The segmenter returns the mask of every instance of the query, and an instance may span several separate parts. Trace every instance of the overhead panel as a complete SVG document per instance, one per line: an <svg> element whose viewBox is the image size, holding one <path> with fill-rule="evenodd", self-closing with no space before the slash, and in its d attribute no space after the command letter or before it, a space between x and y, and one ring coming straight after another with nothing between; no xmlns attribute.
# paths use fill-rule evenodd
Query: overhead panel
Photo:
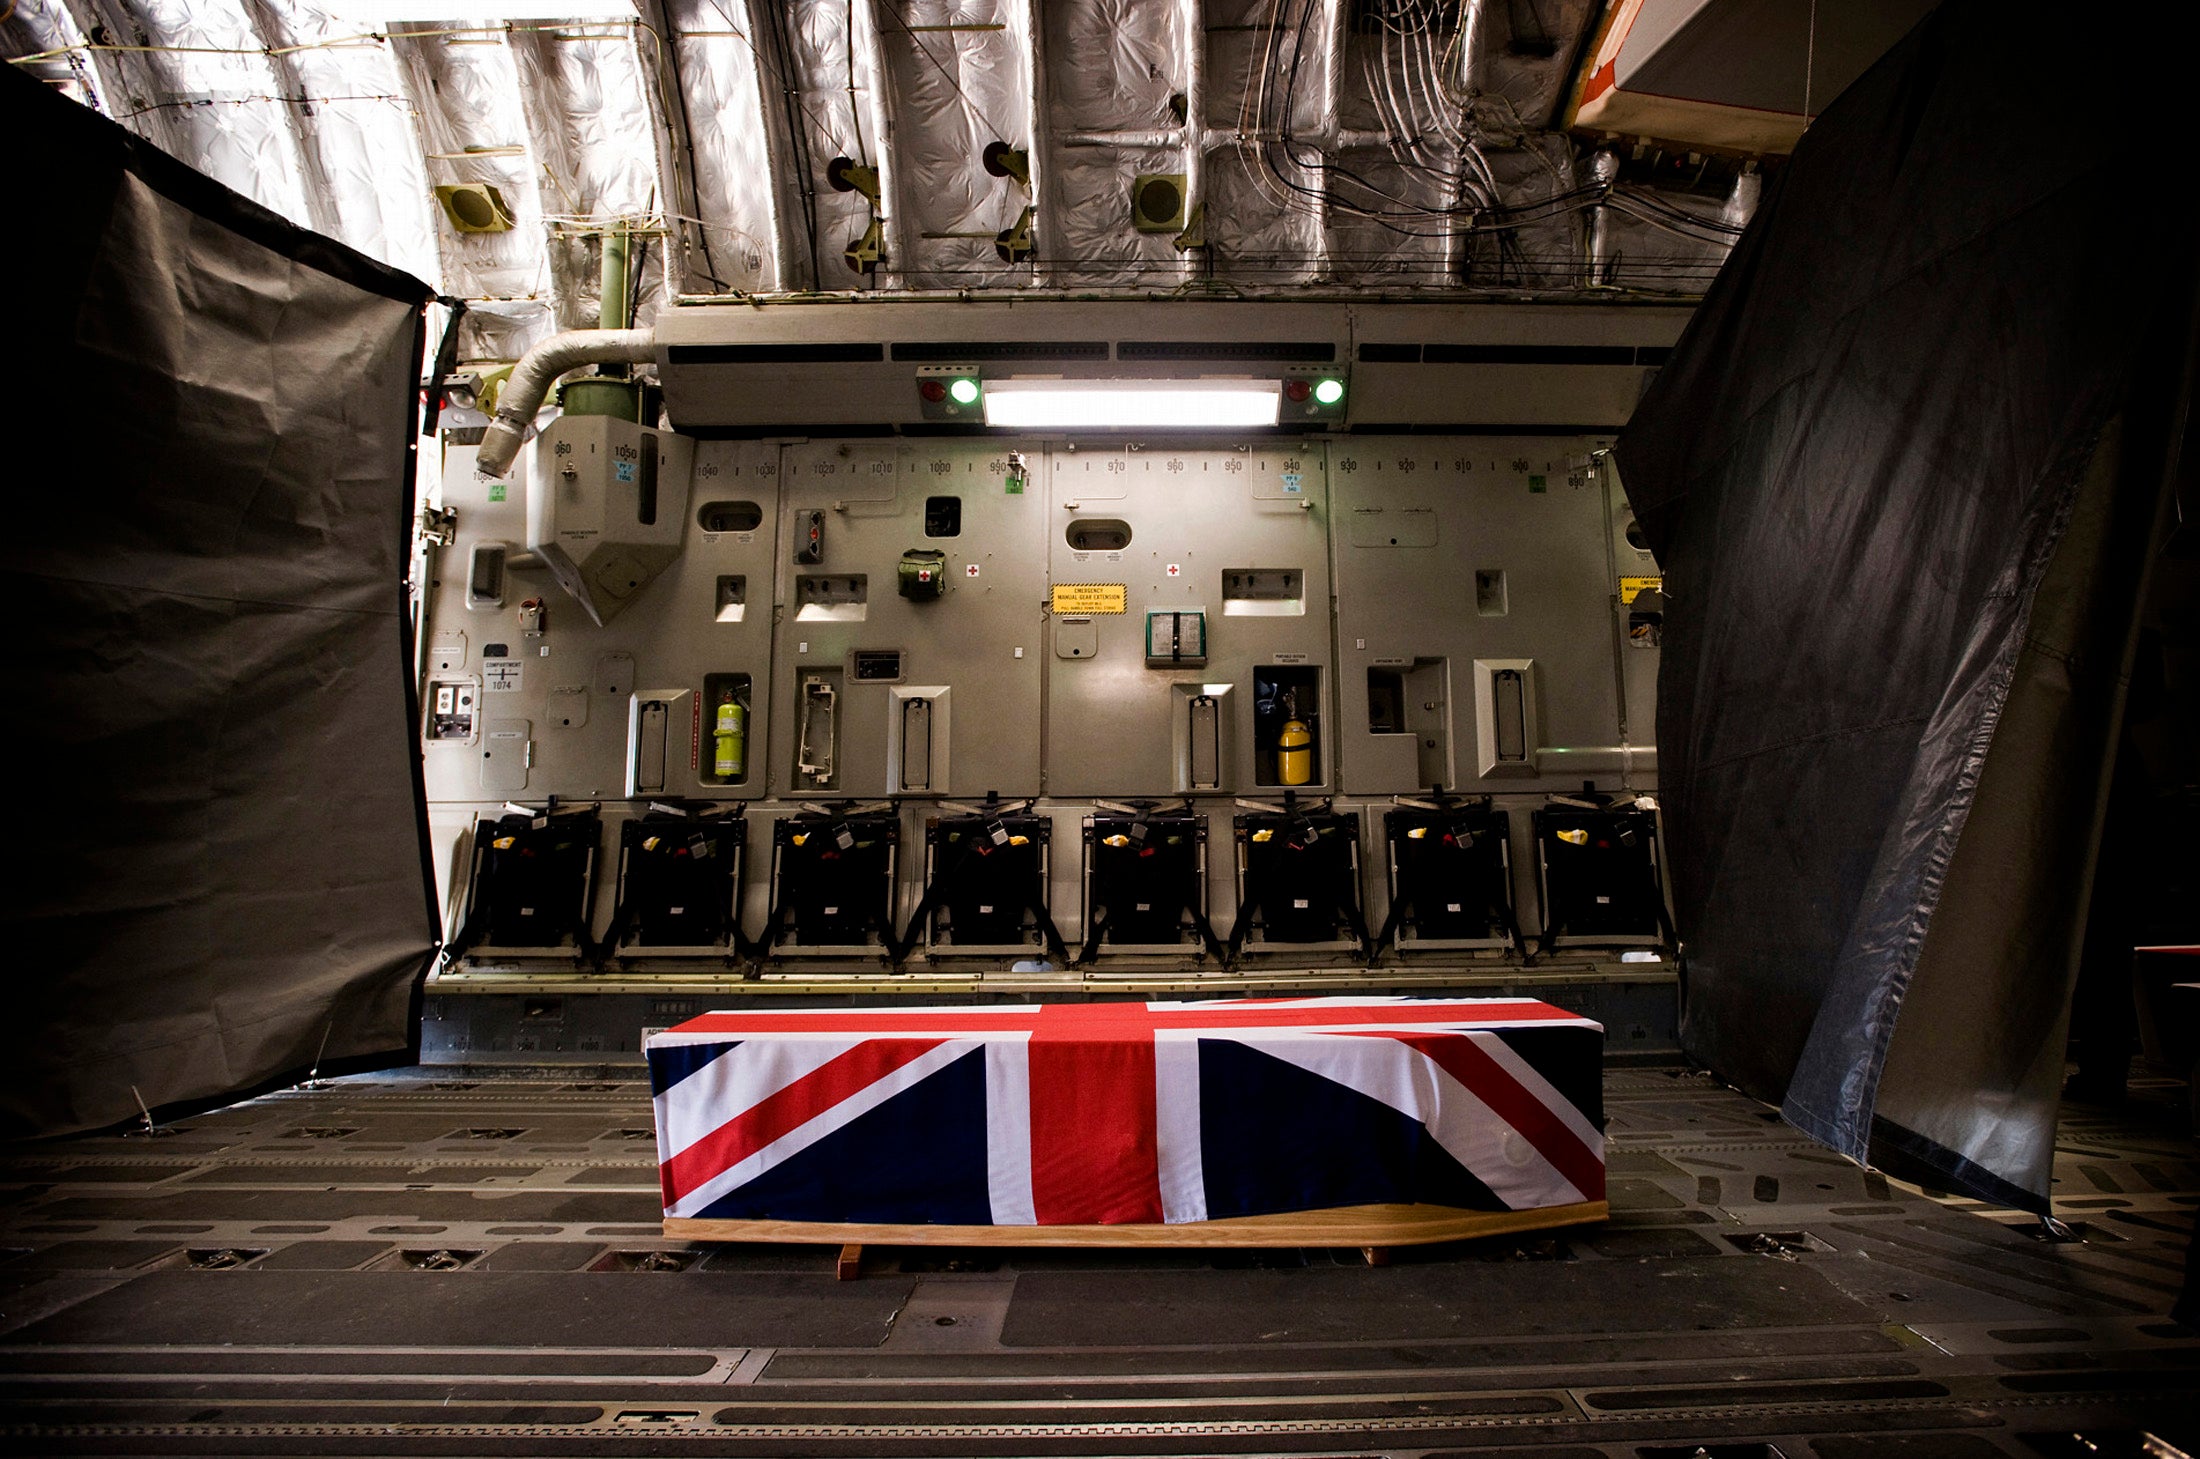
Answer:
<svg viewBox="0 0 2200 1459"><path fill-rule="evenodd" d="M1335 379L1346 391L1338 407L1285 416L1285 427L1390 431L1517 425L1611 429L1626 419L1649 376L1678 337L1687 313L1679 306L1583 307L1561 311L1504 305L1250 304L1207 300L1020 300L977 298L966 302L705 304L669 310L657 321L658 363L670 416L684 430L825 434L842 427L975 428L983 416L945 411L949 380L1306 380Z"/></svg>
<svg viewBox="0 0 2200 1459"><path fill-rule="evenodd" d="M1934 7L1935 0L1846 0L1840 4L1770 3L1766 0L1621 0L1610 9L1595 48L1586 55L1568 126L1723 151L1783 154L1790 151L1815 116Z"/></svg>

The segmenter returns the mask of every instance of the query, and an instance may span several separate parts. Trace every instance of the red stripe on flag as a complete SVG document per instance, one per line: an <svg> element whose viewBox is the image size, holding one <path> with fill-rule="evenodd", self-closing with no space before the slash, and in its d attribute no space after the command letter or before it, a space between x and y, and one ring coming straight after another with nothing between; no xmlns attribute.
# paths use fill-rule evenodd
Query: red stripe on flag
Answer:
<svg viewBox="0 0 2200 1459"><path fill-rule="evenodd" d="M943 1039L873 1039L857 1045L739 1113L662 1164L660 1172L666 1208L707 1181L947 1041Z"/></svg>
<svg viewBox="0 0 2200 1459"><path fill-rule="evenodd" d="M1028 1048L1032 1186L1035 1217L1039 1224L1107 1224L1160 1222L1163 1218L1158 1179L1157 1078L1152 1019L1143 1004L1042 1007ZM1083 1015L1102 1008L1119 1010L1119 1016L1102 1022Z"/></svg>
<svg viewBox="0 0 2200 1459"><path fill-rule="evenodd" d="M1605 1199L1605 1169L1603 1161L1543 1100L1527 1089L1472 1038L1464 1034L1401 1034L1393 1036L1424 1054L1478 1098L1541 1154L1588 1202Z"/></svg>

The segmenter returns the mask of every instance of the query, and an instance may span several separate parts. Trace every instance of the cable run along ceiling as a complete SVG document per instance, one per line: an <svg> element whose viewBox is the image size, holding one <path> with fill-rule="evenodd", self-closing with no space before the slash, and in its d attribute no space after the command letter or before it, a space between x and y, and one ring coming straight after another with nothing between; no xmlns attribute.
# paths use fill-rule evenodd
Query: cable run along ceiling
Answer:
<svg viewBox="0 0 2200 1459"><path fill-rule="evenodd" d="M1640 178L1555 128L1598 7L1590 0L652 0L564 8L406 1L323 7L266 0L17 0L0 25L5 55L262 204L469 299L464 357L509 360L557 329L595 326L602 234L623 221L636 233L636 323L677 295L1007 290L1504 295L1701 291L1745 219L1731 189L1736 163L1673 155L1665 174ZM435 189L465 188L447 211Z"/></svg>

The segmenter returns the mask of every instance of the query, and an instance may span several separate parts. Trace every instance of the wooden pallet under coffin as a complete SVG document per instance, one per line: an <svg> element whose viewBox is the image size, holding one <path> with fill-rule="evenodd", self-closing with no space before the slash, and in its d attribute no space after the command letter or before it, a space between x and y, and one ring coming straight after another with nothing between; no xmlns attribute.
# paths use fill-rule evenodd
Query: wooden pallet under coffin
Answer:
<svg viewBox="0 0 2200 1459"><path fill-rule="evenodd" d="M1427 1204L1374 1204L1190 1222L1071 1225L973 1225L871 1224L741 1219L666 1218L662 1225L667 1238L698 1241L840 1245L1014 1247L1388 1247L1431 1244L1602 1222L1608 1218L1608 1202L1596 1201L1517 1211L1481 1211Z"/></svg>

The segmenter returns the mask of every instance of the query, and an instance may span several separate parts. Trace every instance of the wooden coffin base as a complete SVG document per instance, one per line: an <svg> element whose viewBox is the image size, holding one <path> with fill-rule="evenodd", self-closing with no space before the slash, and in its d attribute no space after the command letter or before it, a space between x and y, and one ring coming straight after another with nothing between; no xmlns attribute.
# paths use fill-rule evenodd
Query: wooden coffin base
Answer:
<svg viewBox="0 0 2200 1459"><path fill-rule="evenodd" d="M935 1245L982 1247L1291 1247L1314 1246L1378 1248L1437 1243L1598 1222L1608 1218L1608 1203L1596 1201L1528 1210L1492 1212L1424 1204L1373 1204L1175 1224L1065 1225L951 1225L835 1223L748 1219L666 1218L662 1227L667 1238L703 1241L898 1246Z"/></svg>

